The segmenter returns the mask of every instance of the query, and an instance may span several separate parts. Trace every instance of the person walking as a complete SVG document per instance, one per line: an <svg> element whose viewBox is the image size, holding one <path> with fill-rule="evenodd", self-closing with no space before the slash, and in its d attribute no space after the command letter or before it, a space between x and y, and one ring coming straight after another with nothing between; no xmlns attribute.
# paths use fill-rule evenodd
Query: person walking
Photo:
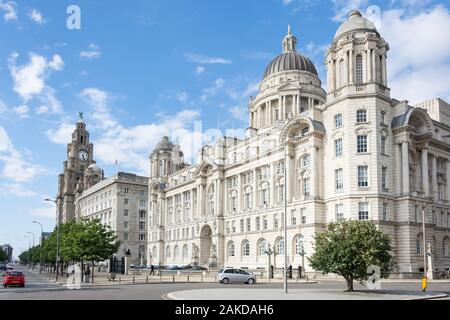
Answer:
<svg viewBox="0 0 450 320"><path fill-rule="evenodd" d="M298 277L299 279L302 278L302 268L299 264L298 269Z"/></svg>
<svg viewBox="0 0 450 320"><path fill-rule="evenodd" d="M154 275L154 265L151 265L150 271L150 275Z"/></svg>

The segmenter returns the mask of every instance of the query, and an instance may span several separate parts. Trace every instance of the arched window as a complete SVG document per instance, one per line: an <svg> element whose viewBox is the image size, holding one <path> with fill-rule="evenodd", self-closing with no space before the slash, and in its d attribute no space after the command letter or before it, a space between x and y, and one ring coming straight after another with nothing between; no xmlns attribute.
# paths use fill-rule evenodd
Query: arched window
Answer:
<svg viewBox="0 0 450 320"><path fill-rule="evenodd" d="M267 241L265 239L261 239L259 242L259 255L265 255L267 250Z"/></svg>
<svg viewBox="0 0 450 320"><path fill-rule="evenodd" d="M244 240L242 246L242 255L245 256L250 256L250 244L248 240Z"/></svg>
<svg viewBox="0 0 450 320"><path fill-rule="evenodd" d="M363 82L363 64L362 57L361 55L357 55L356 58L356 84L362 84Z"/></svg>
<svg viewBox="0 0 450 320"><path fill-rule="evenodd" d="M178 245L175 245L174 250L174 259L178 258L179 253L178 250L179 252L178 248L179 249Z"/></svg>
<svg viewBox="0 0 450 320"><path fill-rule="evenodd" d="M170 246L167 246L166 249L166 257L169 258L170 258L171 254Z"/></svg>
<svg viewBox="0 0 450 320"><path fill-rule="evenodd" d="M446 257L450 256L449 255L449 238L447 237L446 236L443 240L443 255Z"/></svg>
<svg viewBox="0 0 450 320"><path fill-rule="evenodd" d="M155 258L157 257L157 250L155 246L154 246L152 250L152 257Z"/></svg>
<svg viewBox="0 0 450 320"><path fill-rule="evenodd" d="M345 67L344 60L340 60L339 65L339 86L342 87L344 86L345 80Z"/></svg>
<svg viewBox="0 0 450 320"><path fill-rule="evenodd" d="M160 176L164 174L164 164L163 160L160 160L159 163L159 174Z"/></svg>
<svg viewBox="0 0 450 320"><path fill-rule="evenodd" d="M227 252L229 257L234 257L235 255L235 247L234 242L231 241L228 245Z"/></svg>
<svg viewBox="0 0 450 320"><path fill-rule="evenodd" d="M215 194L214 196L215 191L214 184L212 184L209 189L208 192L208 210L210 215L213 216L214 214Z"/></svg>
<svg viewBox="0 0 450 320"><path fill-rule="evenodd" d="M237 162L237 153L235 153L237 152L233 153L233 163L236 164Z"/></svg>
<svg viewBox="0 0 450 320"><path fill-rule="evenodd" d="M295 246L295 254L298 255L303 255L304 249L304 237L300 235L296 237Z"/></svg>
<svg viewBox="0 0 450 320"><path fill-rule="evenodd" d="M358 109L357 112L356 117L357 123L366 123L367 121L367 111L364 109Z"/></svg>
<svg viewBox="0 0 450 320"><path fill-rule="evenodd" d="M285 251L285 242L283 238L281 238L278 242L278 255L284 255Z"/></svg>
<svg viewBox="0 0 450 320"><path fill-rule="evenodd" d="M187 258L188 256L188 246L186 244L183 246L183 251L182 249L183 253L182 251L183 258Z"/></svg>

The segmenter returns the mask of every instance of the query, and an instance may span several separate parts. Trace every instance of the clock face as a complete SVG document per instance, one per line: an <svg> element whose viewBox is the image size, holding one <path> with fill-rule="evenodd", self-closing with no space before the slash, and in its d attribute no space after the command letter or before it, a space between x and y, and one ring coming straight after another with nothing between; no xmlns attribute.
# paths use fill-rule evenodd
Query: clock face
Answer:
<svg viewBox="0 0 450 320"><path fill-rule="evenodd" d="M88 152L85 150L80 150L77 155L79 160L83 161L83 162L88 160L89 158Z"/></svg>

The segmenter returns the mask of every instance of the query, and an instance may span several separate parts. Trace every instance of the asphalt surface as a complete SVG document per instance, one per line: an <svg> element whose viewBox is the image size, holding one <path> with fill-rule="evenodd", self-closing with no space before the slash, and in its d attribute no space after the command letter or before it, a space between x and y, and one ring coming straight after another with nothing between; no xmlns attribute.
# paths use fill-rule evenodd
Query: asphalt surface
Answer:
<svg viewBox="0 0 450 320"><path fill-rule="evenodd" d="M0 292L0 300L161 300L167 293L183 290L188 290L208 288L245 288L249 289L248 295L252 296L252 290L257 290L263 288L279 289L281 295L283 291L283 287L282 283L270 284L261 284L249 285L241 284L224 285L217 283L157 283L147 284L125 285L110 287L99 287L83 288L79 290L71 290L64 287L60 286L21 266L16 266L16 270L24 272L26 279L26 288L21 288L15 287L5 288L1 287ZM345 290L345 282L341 281L320 281L319 283L303 284L290 284L290 288L307 290L312 289L316 290L339 289ZM383 282L381 286L383 290L404 290L421 291L419 282ZM442 292L450 295L450 282L442 283L429 283L428 291L433 291ZM355 290L363 290L368 289L355 282ZM317 298L320 299L320 293Z"/></svg>

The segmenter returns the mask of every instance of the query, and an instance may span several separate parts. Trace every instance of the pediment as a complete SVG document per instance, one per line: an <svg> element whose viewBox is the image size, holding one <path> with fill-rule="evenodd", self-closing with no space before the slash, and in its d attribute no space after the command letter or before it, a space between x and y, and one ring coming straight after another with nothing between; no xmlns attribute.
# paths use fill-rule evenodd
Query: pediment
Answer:
<svg viewBox="0 0 450 320"><path fill-rule="evenodd" d="M205 156L203 159L203 160L198 166L195 172L194 176L198 176L202 174L202 173L206 173L210 171L209 170L213 171L218 168L218 166L216 162L210 157Z"/></svg>

